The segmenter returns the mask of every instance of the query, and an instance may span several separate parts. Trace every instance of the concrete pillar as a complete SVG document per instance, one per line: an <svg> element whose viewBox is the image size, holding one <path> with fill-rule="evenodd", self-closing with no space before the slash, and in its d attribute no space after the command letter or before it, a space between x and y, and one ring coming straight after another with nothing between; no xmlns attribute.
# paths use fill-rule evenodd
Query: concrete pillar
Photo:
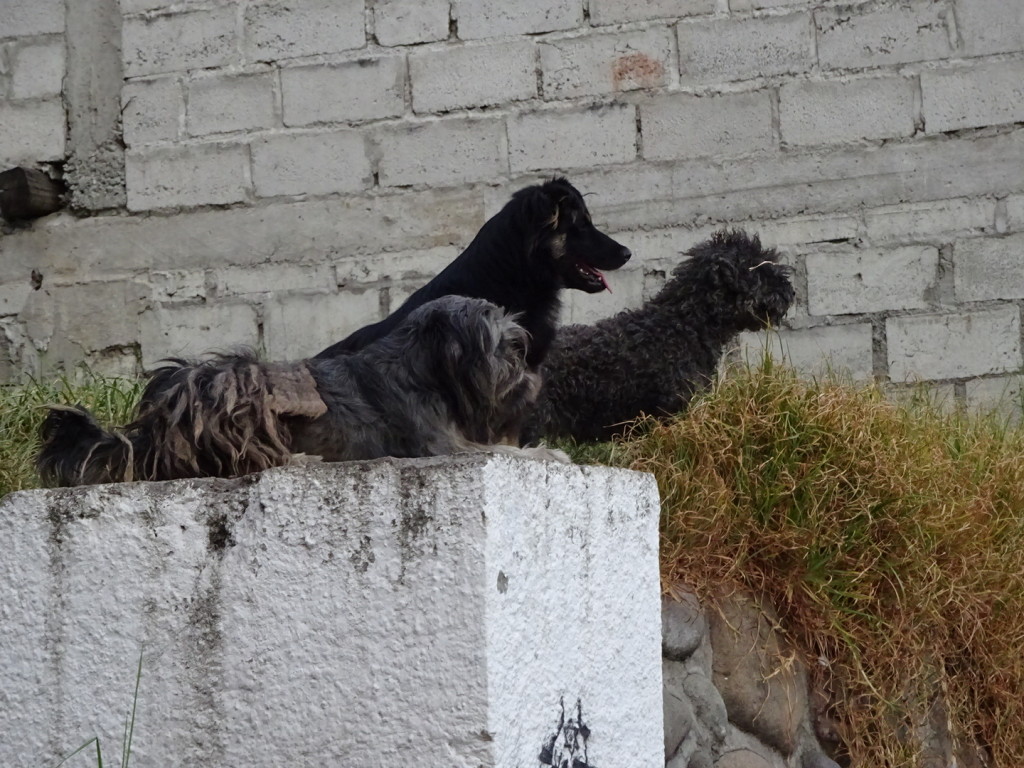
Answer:
<svg viewBox="0 0 1024 768"><path fill-rule="evenodd" d="M128 484L12 494L0 503L0 532L6 547L0 562L0 734L0 765L49 766L91 737L99 736L106 761L116 760L142 654L131 765L273 766L531 766L648 767L663 763L660 614L657 548L658 495L651 475L482 454L441 458L289 467L242 479ZM90 765L84 754L65 765Z"/></svg>

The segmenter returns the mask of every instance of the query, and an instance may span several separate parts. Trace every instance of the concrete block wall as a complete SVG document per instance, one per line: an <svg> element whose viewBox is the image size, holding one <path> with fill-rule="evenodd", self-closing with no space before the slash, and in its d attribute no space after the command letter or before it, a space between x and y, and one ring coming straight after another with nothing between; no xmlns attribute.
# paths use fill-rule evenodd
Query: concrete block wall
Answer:
<svg viewBox="0 0 1024 768"><path fill-rule="evenodd" d="M644 300L686 249L723 224L746 226L782 249L796 269L799 301L777 343L805 371L819 370L826 355L859 378L930 382L966 402L988 404L1024 372L1020 317L1024 296L1024 4L1000 0L819 0L526 0L513 4L491 0L189 0L87 0L113 19L106 46L57 0L10 0L14 20L0 21L0 127L16 137L0 150L6 163L66 162L78 216L61 214L0 236L0 376L9 379L86 361L103 370L130 373L162 356L248 342L276 357L308 355L390 310L452 258L516 187L564 172L586 193L597 222L633 248L637 258L610 278L615 294L567 296L565 320L587 322ZM93 172L62 142L91 112L82 106L105 103L113 80L118 96L117 124L99 126L124 146L122 155L100 155L104 182L116 165L120 187L97 200L82 193ZM89 51L109 57L114 49L118 74L85 91L72 76ZM115 320L102 316L96 296L128 295ZM64 66L64 102L53 89ZM765 342L748 336L746 351Z"/></svg>

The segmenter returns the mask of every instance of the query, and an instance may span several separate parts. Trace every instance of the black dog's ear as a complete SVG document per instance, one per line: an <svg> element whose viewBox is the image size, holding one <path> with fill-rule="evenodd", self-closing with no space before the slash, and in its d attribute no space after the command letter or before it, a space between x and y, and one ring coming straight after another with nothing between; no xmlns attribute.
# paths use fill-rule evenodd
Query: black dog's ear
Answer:
<svg viewBox="0 0 1024 768"><path fill-rule="evenodd" d="M559 195L558 190L552 188L550 183L543 185L531 187L521 190L521 212L526 226L535 231L542 229L557 229L559 222Z"/></svg>

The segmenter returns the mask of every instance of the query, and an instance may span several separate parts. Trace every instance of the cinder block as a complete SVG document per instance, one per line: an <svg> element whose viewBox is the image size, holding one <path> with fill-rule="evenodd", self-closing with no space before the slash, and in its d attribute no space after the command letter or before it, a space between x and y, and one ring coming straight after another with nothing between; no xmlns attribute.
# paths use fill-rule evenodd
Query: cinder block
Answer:
<svg viewBox="0 0 1024 768"><path fill-rule="evenodd" d="M932 379L964 378L1019 371L1022 365L1020 331L1020 309L1014 305L995 309L943 315L918 315L886 319L886 328L890 379L895 382L911 381L915 378Z"/></svg>
<svg viewBox="0 0 1024 768"><path fill-rule="evenodd" d="M62 91L62 85L65 69L65 45L62 38L34 43L27 43L16 46L10 54L11 60L10 97L18 99L40 98L59 95Z"/></svg>
<svg viewBox="0 0 1024 768"><path fill-rule="evenodd" d="M836 315L925 308L929 305L928 296L938 277L938 250L930 246L908 246L886 250L845 249L834 252L809 253L806 257L808 289L808 310L813 315Z"/></svg>
<svg viewBox="0 0 1024 768"><path fill-rule="evenodd" d="M130 151L126 155L126 184L129 210L137 211L180 206L190 207L200 205L240 202L249 196L249 152L247 146L234 144L205 144Z"/></svg>
<svg viewBox="0 0 1024 768"><path fill-rule="evenodd" d="M1019 375L969 380L965 386L965 403L968 409L977 413L990 414L1007 424L1018 426L1024 421L1024 379Z"/></svg>
<svg viewBox="0 0 1024 768"><path fill-rule="evenodd" d="M766 352L773 360L782 362L805 376L820 376L831 372L858 381L870 380L873 376L873 347L872 328L870 322L846 325L822 326L795 330L783 329L776 332L742 333L738 343L740 359L756 365Z"/></svg>
<svg viewBox="0 0 1024 768"><path fill-rule="evenodd" d="M249 5L244 12L245 46L247 58L253 61L267 61L338 52L364 47L365 41L364 0L303 0L302 4L287 0L271 0Z"/></svg>
<svg viewBox="0 0 1024 768"><path fill-rule="evenodd" d="M182 83L177 75L149 80L135 80L125 83L122 93L122 114L124 142L130 147L157 142L170 142L178 139L183 128L185 106Z"/></svg>
<svg viewBox="0 0 1024 768"><path fill-rule="evenodd" d="M0 38L4 38L55 33L62 33L65 28L65 6L63 0L4 0L2 25L0 25Z"/></svg>
<svg viewBox="0 0 1024 768"><path fill-rule="evenodd" d="M142 282L126 280L54 285L44 290L52 301L55 320L55 333L61 343L68 342L87 352L102 350L110 347L131 345L139 340L139 319L150 293L149 287Z"/></svg>
<svg viewBox="0 0 1024 768"><path fill-rule="evenodd" d="M371 168L362 134L352 129L327 133L278 135L254 140L251 146L253 162L253 179L257 196L263 197L306 194L314 195L357 191L373 185Z"/></svg>
<svg viewBox="0 0 1024 768"><path fill-rule="evenodd" d="M406 123L379 131L376 138L380 156L379 171L379 183L383 186L398 186L424 184L443 185L488 179L504 174L507 170L504 140L504 124L500 119L448 119L421 123Z"/></svg>
<svg viewBox="0 0 1024 768"><path fill-rule="evenodd" d="M190 135L197 136L228 132L270 128L278 122L275 114L274 73L262 73L224 76L199 77L188 82L188 105L186 126Z"/></svg>
<svg viewBox="0 0 1024 768"><path fill-rule="evenodd" d="M255 294L283 294L300 291L314 292L335 291L334 269L330 263L306 264L282 263L266 263L254 266L241 266L210 269L208 283L218 298L233 296L247 296Z"/></svg>
<svg viewBox="0 0 1024 768"><path fill-rule="evenodd" d="M126 77L216 67L239 62L239 56L236 32L236 8L230 4L205 10L198 10L153 17L131 17L124 20L122 31L122 45Z"/></svg>
<svg viewBox="0 0 1024 768"><path fill-rule="evenodd" d="M263 205L192 211L186 216L99 216L82 219L62 213L38 221L32 228L5 235L0 263L0 283L28 280L32 268L40 269L48 280L60 275L69 282L148 270L200 271L209 268L214 257L218 266L247 266L269 262L318 263L326 259L344 261L385 252L432 249L453 243L466 245L484 223L483 200L478 190L462 187L449 190L429 190L367 196L339 196L302 202L278 201Z"/></svg>
<svg viewBox="0 0 1024 768"><path fill-rule="evenodd" d="M377 42L384 46L406 45L447 39L449 35L450 0L377 0L373 7L373 17Z"/></svg>
<svg viewBox="0 0 1024 768"><path fill-rule="evenodd" d="M732 13L760 10L784 8L794 6L804 6L808 5L808 0L729 0L729 8Z"/></svg>
<svg viewBox="0 0 1024 768"><path fill-rule="evenodd" d="M993 229L995 203L989 199L953 199L904 204L879 208L865 212L866 231L869 239L874 242L897 241L917 241L926 240L949 242L944 239L949 233L979 232Z"/></svg>
<svg viewBox="0 0 1024 768"><path fill-rule="evenodd" d="M673 19L688 16L714 13L716 9L716 0L591 0L589 8L592 23L596 25L605 25L659 18Z"/></svg>
<svg viewBox="0 0 1024 768"><path fill-rule="evenodd" d="M1024 48L1024 4L1005 0L958 0L956 7L957 30L965 53L971 56L979 56L991 54L1021 52Z"/></svg>
<svg viewBox="0 0 1024 768"><path fill-rule="evenodd" d="M375 254L370 256L348 257L343 256L334 263L338 287L349 287L386 281L408 281L421 279L427 281L435 276L460 254L461 247L451 245L419 250L403 251ZM474 233L467 233L466 244Z"/></svg>
<svg viewBox="0 0 1024 768"><path fill-rule="evenodd" d="M375 288L359 291L348 290L341 293L301 294L274 296L264 305L264 336L268 358L275 360L283 360L310 357L362 327L382 319L379 291Z"/></svg>
<svg viewBox="0 0 1024 768"><path fill-rule="evenodd" d="M442 112L460 108L501 104L532 98L537 95L536 50L532 42L526 40L507 43L457 46L411 54L409 60L413 108L418 113Z"/></svg>
<svg viewBox="0 0 1024 768"><path fill-rule="evenodd" d="M912 0L896 4L865 3L858 5L817 8L814 13L817 31L818 58L822 67L832 69L865 68L944 58L951 55L947 24L949 13L948 4L924 0Z"/></svg>
<svg viewBox="0 0 1024 768"><path fill-rule="evenodd" d="M523 0L513 3L502 0L453 0L452 12L457 21L458 37L465 40L492 37L502 37L546 32L575 28L583 24L583 4L578 0Z"/></svg>
<svg viewBox="0 0 1024 768"><path fill-rule="evenodd" d="M798 216L793 218L751 222L746 226L749 232L759 234L762 243L767 246L780 247L811 244L843 240L853 240L861 234L858 216L846 214L827 215Z"/></svg>
<svg viewBox="0 0 1024 768"><path fill-rule="evenodd" d="M780 87L780 129L783 142L794 145L834 144L869 139L879 139L913 135L915 128L915 102L916 82L911 78L885 77L845 81L804 81L785 83Z"/></svg>
<svg viewBox="0 0 1024 768"><path fill-rule="evenodd" d="M143 367L151 368L163 358L172 357L196 358L210 351L228 351L241 346L258 347L257 308L249 304L220 302L214 304L158 306L146 310L140 316L140 337Z"/></svg>
<svg viewBox="0 0 1024 768"><path fill-rule="evenodd" d="M605 107L594 107L582 110L528 113L510 116L508 120L508 134L510 165L513 172L546 169L561 169L630 162L636 158L636 109L630 105L614 105Z"/></svg>
<svg viewBox="0 0 1024 768"><path fill-rule="evenodd" d="M660 97L648 103L642 103L640 109L643 138L643 155L648 160L658 160L708 156L746 154L774 147L776 143L772 129L772 110L769 90L699 97L680 94Z"/></svg>
<svg viewBox="0 0 1024 768"><path fill-rule="evenodd" d="M731 18L702 21L684 21L677 25L678 46L680 61L680 77L683 82L714 83L808 71L813 63L813 27L810 13L800 13L744 19Z"/></svg>
<svg viewBox="0 0 1024 768"><path fill-rule="evenodd" d="M1005 124L1024 121L1024 61L989 62L971 68L921 71L923 115L927 132L938 133L966 128Z"/></svg>
<svg viewBox="0 0 1024 768"><path fill-rule="evenodd" d="M595 34L582 37L545 42L539 45L544 98L549 99L562 99L668 86L677 81L673 40L670 28L660 26L644 30L607 34Z"/></svg>
<svg viewBox="0 0 1024 768"><path fill-rule="evenodd" d="M1007 225L1011 231L1024 231L1024 195L1010 195L1005 199L1006 219Z"/></svg>
<svg viewBox="0 0 1024 768"><path fill-rule="evenodd" d="M60 160L65 157L66 121L64 108L60 97L45 100L11 103L0 102L0 150L0 167L5 168L21 164L32 165L38 162Z"/></svg>
<svg viewBox="0 0 1024 768"><path fill-rule="evenodd" d="M384 55L340 64L288 67L281 69L281 80L284 124L288 126L303 126L317 123L358 122L401 115L405 110L405 88L406 68L404 55Z"/></svg>
<svg viewBox="0 0 1024 768"><path fill-rule="evenodd" d="M974 238L955 241L953 255L955 293L957 300L965 302L998 299L1020 299L1024 297L1024 233L1003 237Z"/></svg>

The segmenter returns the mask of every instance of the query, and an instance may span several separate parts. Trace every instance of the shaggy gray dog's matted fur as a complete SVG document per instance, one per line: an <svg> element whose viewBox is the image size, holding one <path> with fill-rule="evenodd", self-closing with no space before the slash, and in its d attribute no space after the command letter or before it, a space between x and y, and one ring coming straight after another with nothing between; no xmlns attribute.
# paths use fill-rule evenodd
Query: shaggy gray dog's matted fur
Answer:
<svg viewBox="0 0 1024 768"><path fill-rule="evenodd" d="M410 314L390 335L349 356L282 363L263 363L250 354L217 356L201 362L174 360L152 373L136 419L120 431L105 430L83 408L62 406L52 408L41 429L42 445L37 464L41 477L52 486L140 480L162 480L193 477L232 477L283 464L296 452L320 456L329 461L422 456L489 450L565 461L564 454L543 448L522 450L514 445L522 418L539 391L539 375L526 365L528 335L512 316L486 300L449 296L426 303Z"/></svg>
<svg viewBox="0 0 1024 768"><path fill-rule="evenodd" d="M607 439L620 432L622 424L645 414L660 416L684 410L695 392L710 382L726 346L740 331L755 331L780 322L795 298L788 267L777 264L777 251L763 248L758 239L740 231L721 231L689 251L690 258L678 265L661 291L640 308L626 311L592 325L572 325L561 328L542 368L543 384L541 395L523 431L524 444L543 438L570 437L580 440Z"/></svg>

